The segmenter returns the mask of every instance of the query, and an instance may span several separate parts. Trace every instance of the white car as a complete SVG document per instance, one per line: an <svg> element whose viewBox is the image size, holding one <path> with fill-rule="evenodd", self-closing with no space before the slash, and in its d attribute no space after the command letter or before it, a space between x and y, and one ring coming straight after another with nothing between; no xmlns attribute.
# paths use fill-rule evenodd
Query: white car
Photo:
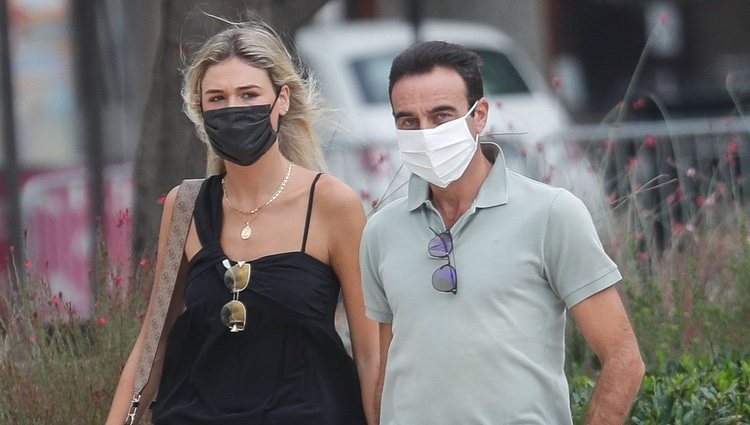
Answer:
<svg viewBox="0 0 750 425"><path fill-rule="evenodd" d="M303 63L311 69L331 110L328 122L321 126L321 137L330 171L361 193L364 202L369 205L378 200L389 201L403 193L403 185L408 174L405 169L394 176L400 167L394 123L388 96L388 75L393 57L415 42L414 29L407 21L380 20L317 25L299 29L295 40L297 52ZM569 121L567 114L532 63L519 52L515 43L504 33L492 27L475 23L451 21L427 20L420 26L420 40L441 40L460 44L476 52L483 61L482 73L485 85L485 95L491 103L489 122L480 140L491 138L502 146L509 167L527 176L568 188L584 199L592 211L601 207L602 194L599 181L581 156L571 159L563 143L553 136L567 126Z"/></svg>

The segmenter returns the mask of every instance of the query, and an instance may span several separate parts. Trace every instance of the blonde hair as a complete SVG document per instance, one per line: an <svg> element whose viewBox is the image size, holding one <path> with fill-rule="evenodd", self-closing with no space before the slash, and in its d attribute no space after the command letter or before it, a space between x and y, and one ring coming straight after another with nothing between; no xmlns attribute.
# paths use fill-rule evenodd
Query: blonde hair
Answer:
<svg viewBox="0 0 750 425"><path fill-rule="evenodd" d="M184 81L182 91L184 111L194 124L199 137L208 147L207 174L211 175L223 173L226 169L223 160L216 155L210 146L204 125L201 102L201 88L203 77L209 67L232 57L236 57L257 68L266 70L274 86L278 90L286 84L291 92L288 113L279 119L278 138L280 151L289 160L304 167L321 171L325 169L324 159L313 126L320 114L318 94L314 80L310 77L303 79L295 61L279 36L269 25L259 20L249 22L237 24L209 38L196 53L191 62L184 71Z"/></svg>

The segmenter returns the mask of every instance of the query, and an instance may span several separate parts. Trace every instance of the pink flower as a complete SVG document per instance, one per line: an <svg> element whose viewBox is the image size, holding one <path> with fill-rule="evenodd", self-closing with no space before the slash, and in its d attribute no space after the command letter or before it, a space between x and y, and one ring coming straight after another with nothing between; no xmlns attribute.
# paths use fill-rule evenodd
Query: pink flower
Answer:
<svg viewBox="0 0 750 425"><path fill-rule="evenodd" d="M143 269L149 269L151 266L151 261L146 257L142 257L139 262L139 266Z"/></svg>
<svg viewBox="0 0 750 425"><path fill-rule="evenodd" d="M685 226L685 230L686 230L691 233L694 233L696 231L696 227L692 224L689 224Z"/></svg>
<svg viewBox="0 0 750 425"><path fill-rule="evenodd" d="M626 169L628 170L632 170L636 168L638 164L638 159L635 157L630 157L627 164L626 165Z"/></svg>
<svg viewBox="0 0 750 425"><path fill-rule="evenodd" d="M739 145L735 139L733 138L732 142L728 145L727 149L727 153L730 154L737 154L739 150Z"/></svg>
<svg viewBox="0 0 750 425"><path fill-rule="evenodd" d="M166 198L166 194L162 194L158 196L156 202L160 205L164 205Z"/></svg>
<svg viewBox="0 0 750 425"><path fill-rule="evenodd" d="M560 77L556 76L552 78L552 86L556 89L558 89L561 85L561 81Z"/></svg>
<svg viewBox="0 0 750 425"><path fill-rule="evenodd" d="M119 228L131 221L130 220L129 210L125 209L124 211L122 210L118 212L118 222L117 227Z"/></svg>
<svg viewBox="0 0 750 425"><path fill-rule="evenodd" d="M695 199L695 202L696 204L699 208L703 206L706 204L706 200L704 196L700 195L697 195Z"/></svg>
<svg viewBox="0 0 750 425"><path fill-rule="evenodd" d="M35 335L32 335L28 336L28 341L33 344L36 343L37 339L37 336Z"/></svg>
<svg viewBox="0 0 750 425"><path fill-rule="evenodd" d="M101 326L103 326L107 324L108 323L108 319L104 316L100 316L97 320L97 323Z"/></svg>
<svg viewBox="0 0 750 425"><path fill-rule="evenodd" d="M681 223L675 223L673 226L672 232L675 237L680 235L685 229L685 225Z"/></svg>
<svg viewBox="0 0 750 425"><path fill-rule="evenodd" d="M113 280L115 285L118 286L122 286L124 282L124 280L123 276L119 275L116 275Z"/></svg>
<svg viewBox="0 0 750 425"><path fill-rule="evenodd" d="M31 269L33 267L33 263L30 259L26 259L24 262L24 267L27 271Z"/></svg>
<svg viewBox="0 0 750 425"><path fill-rule="evenodd" d="M693 178L696 176L696 172L695 168L691 167L686 170L686 175L691 178Z"/></svg>
<svg viewBox="0 0 750 425"><path fill-rule="evenodd" d="M660 16L660 24L664 25L668 23L670 21L671 17L669 13L667 12L663 12Z"/></svg>
<svg viewBox="0 0 750 425"><path fill-rule="evenodd" d="M655 146L656 142L656 137L652 135L647 135L644 140L645 145L650 148L652 148Z"/></svg>

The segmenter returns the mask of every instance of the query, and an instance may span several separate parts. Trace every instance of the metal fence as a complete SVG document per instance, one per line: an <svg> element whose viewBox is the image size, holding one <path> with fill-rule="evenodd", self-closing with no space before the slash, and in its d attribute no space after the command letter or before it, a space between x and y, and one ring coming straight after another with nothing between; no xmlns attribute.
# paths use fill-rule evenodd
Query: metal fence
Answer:
<svg viewBox="0 0 750 425"><path fill-rule="evenodd" d="M604 189L611 208L632 210L643 227L648 225L652 238L651 242L661 249L678 233L696 224L702 208L710 208L721 202L743 203L750 196L750 125L741 116L715 119L671 120L667 122L649 122L627 123L617 127L599 126L581 126L572 128L561 136L563 143L570 148L584 150L591 162L603 178Z"/></svg>

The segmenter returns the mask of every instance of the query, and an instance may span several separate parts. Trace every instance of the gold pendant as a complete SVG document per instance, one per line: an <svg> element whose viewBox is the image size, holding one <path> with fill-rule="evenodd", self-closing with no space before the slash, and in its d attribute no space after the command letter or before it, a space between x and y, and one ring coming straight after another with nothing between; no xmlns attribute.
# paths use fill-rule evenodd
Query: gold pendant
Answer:
<svg viewBox="0 0 750 425"><path fill-rule="evenodd" d="M244 240L246 240L250 238L252 234L252 230L249 224L250 223L246 223L246 226L242 229L241 234L241 238Z"/></svg>

